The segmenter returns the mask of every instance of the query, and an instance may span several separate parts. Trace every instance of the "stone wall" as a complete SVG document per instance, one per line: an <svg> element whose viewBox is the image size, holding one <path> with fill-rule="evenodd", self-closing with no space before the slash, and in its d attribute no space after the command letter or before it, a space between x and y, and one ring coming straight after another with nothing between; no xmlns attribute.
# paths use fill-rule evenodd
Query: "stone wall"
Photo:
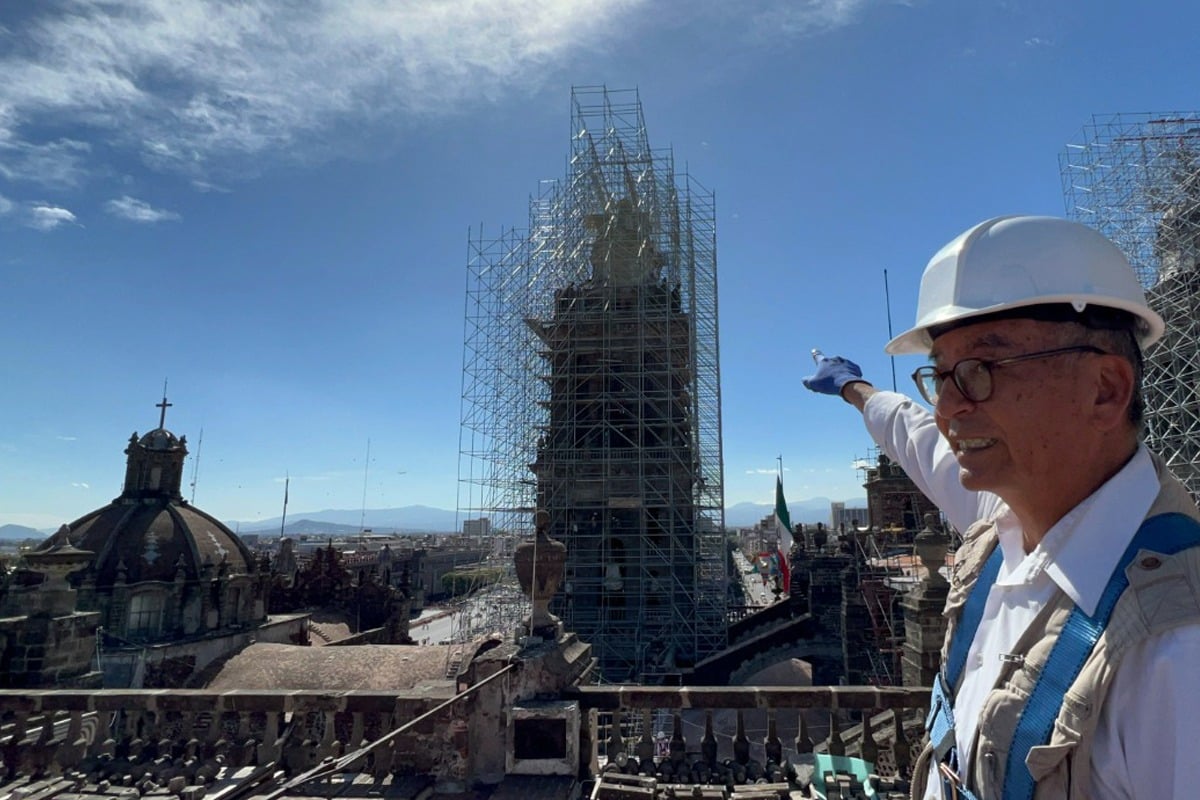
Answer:
<svg viewBox="0 0 1200 800"><path fill-rule="evenodd" d="M843 574L851 565L850 556L839 552L816 552L808 558L809 592L808 604L820 638L841 641L844 635L843 620ZM843 655L838 664L813 662L813 684L835 684L843 683L846 667Z"/></svg>
<svg viewBox="0 0 1200 800"><path fill-rule="evenodd" d="M52 616L20 616L0 619L0 688L36 688L57 686L87 688L100 688L100 674L92 670L100 613L89 612Z"/></svg>

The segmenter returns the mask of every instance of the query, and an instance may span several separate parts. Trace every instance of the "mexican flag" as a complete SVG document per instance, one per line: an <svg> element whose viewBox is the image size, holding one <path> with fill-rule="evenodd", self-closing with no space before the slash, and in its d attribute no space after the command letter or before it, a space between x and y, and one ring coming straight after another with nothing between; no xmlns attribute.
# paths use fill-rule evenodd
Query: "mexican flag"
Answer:
<svg viewBox="0 0 1200 800"><path fill-rule="evenodd" d="M790 592L790 567L788 556L793 544L793 538L789 514L783 491L781 476L777 476L777 482L775 500L774 524L778 540L777 556L782 580L782 588L785 593Z"/></svg>

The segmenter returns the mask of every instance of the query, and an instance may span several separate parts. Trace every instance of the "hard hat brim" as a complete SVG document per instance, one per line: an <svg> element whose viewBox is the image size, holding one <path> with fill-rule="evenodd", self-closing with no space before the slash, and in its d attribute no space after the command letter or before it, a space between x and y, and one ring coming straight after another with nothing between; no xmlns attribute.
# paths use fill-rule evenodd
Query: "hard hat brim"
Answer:
<svg viewBox="0 0 1200 800"><path fill-rule="evenodd" d="M935 318L919 320L918 324L889 341L883 350L890 355L928 355L933 345L931 329L952 323L956 326L982 323L1002 313L1011 318L1013 310L1060 303L1072 304L1078 307L1090 304L1127 311L1139 321L1136 335L1137 341L1143 350L1158 341L1165 332L1165 324L1161 316L1147 306L1132 302L1124 302L1110 296L1091 296L1074 294L1057 296L1042 296L1026 303L1005 303L980 309L943 307Z"/></svg>

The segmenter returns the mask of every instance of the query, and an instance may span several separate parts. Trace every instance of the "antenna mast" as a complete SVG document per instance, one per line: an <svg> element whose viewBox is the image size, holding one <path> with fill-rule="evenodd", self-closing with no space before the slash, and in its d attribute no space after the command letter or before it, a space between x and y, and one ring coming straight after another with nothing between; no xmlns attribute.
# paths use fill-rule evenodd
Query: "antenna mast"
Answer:
<svg viewBox="0 0 1200 800"><path fill-rule="evenodd" d="M365 532L365 512L367 497L367 492L370 456L370 439L368 436L366 450L366 462L364 466L364 477L360 521L360 535Z"/></svg>
<svg viewBox="0 0 1200 800"><path fill-rule="evenodd" d="M190 482L191 494L189 502L194 506L194 500L198 475L198 471L203 439L203 427L200 428L195 457L193 461L191 478Z"/></svg>

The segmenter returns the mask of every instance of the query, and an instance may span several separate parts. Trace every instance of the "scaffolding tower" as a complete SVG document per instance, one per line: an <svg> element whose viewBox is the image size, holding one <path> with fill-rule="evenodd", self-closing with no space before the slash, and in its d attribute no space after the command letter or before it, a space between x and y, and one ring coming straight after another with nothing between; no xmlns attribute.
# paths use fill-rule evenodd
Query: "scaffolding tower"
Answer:
<svg viewBox="0 0 1200 800"><path fill-rule="evenodd" d="M1095 118L1084 129L1083 142L1069 145L1060 158L1060 171L1068 215L1103 232L1124 251L1138 274L1150 304L1166 321L1166 336L1145 354L1146 440L1195 498L1200 497L1200 356L1197 351L1200 340L1200 269L1200 115L1196 112L1121 114Z"/></svg>
<svg viewBox="0 0 1200 800"><path fill-rule="evenodd" d="M671 150L651 150L637 91L575 86L571 96L571 147L565 180L543 182L530 204L528 231L506 230L491 238L478 231L469 236L460 458L460 514L490 517L498 533L531 534L533 508L544 508L551 515L551 535L567 545L566 576L551 609L592 648L607 681L665 682L725 646L727 587L724 535L714 196L675 165Z"/></svg>

